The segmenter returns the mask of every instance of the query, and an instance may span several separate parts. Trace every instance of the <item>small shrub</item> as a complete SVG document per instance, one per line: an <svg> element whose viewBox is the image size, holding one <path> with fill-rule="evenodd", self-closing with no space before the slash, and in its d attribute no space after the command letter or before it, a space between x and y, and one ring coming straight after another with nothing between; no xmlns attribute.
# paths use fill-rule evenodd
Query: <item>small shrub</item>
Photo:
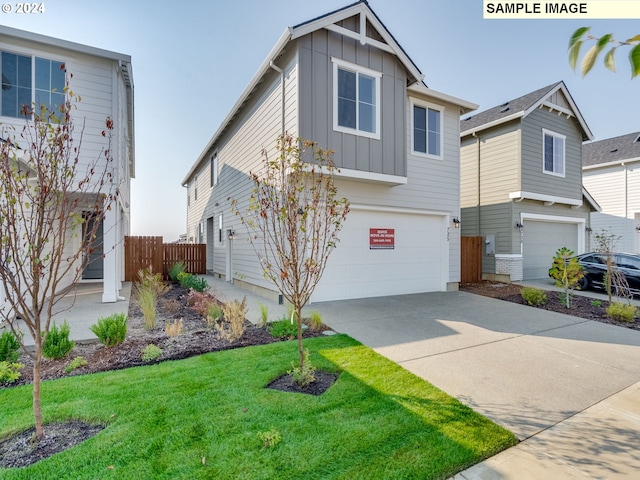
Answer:
<svg viewBox="0 0 640 480"><path fill-rule="evenodd" d="M74 342L69 339L70 327L65 319L61 327L57 327L55 323L53 325L50 329L46 339L42 346L42 353L46 358L55 359L59 359L64 357L71 351L74 346Z"/></svg>
<svg viewBox="0 0 640 480"><path fill-rule="evenodd" d="M206 293L197 291L191 290L188 295L187 302L199 315L204 316L208 316L210 306L216 303L214 298L210 295Z"/></svg>
<svg viewBox="0 0 640 480"><path fill-rule="evenodd" d="M209 286L206 279L190 274L185 274L183 275L178 275L180 285L185 288L191 289L199 292L203 292L208 290Z"/></svg>
<svg viewBox="0 0 640 480"><path fill-rule="evenodd" d="M322 317L320 313L316 311L312 311L308 319L309 327L312 330L317 330L321 328L322 324Z"/></svg>
<svg viewBox="0 0 640 480"><path fill-rule="evenodd" d="M79 368L87 365L89 363L81 356L76 356L70 363L70 364L65 367L65 372L68 373Z"/></svg>
<svg viewBox="0 0 640 480"><path fill-rule="evenodd" d="M638 308L634 305L617 302L613 302L607 307L606 311L608 316L616 320L628 322L633 322Z"/></svg>
<svg viewBox="0 0 640 480"><path fill-rule="evenodd" d="M18 360L19 356L20 343L13 333L5 329L0 336L0 361L14 362Z"/></svg>
<svg viewBox="0 0 640 480"><path fill-rule="evenodd" d="M139 290L152 290L155 294L157 298L168 291L169 286L164 283L161 273L153 273L152 267L138 271L138 282L135 287Z"/></svg>
<svg viewBox="0 0 640 480"><path fill-rule="evenodd" d="M218 322L223 316L223 312L221 306L216 303L211 303L208 307L207 313L205 318L208 328L214 328Z"/></svg>
<svg viewBox="0 0 640 480"><path fill-rule="evenodd" d="M534 306L538 306L546 304L547 300L547 295L543 290L533 287L523 287L520 292L523 299L526 301L528 305Z"/></svg>
<svg viewBox="0 0 640 480"><path fill-rule="evenodd" d="M183 318L170 322L166 322L165 327L165 333L170 337L174 338L183 333L184 330L183 325Z"/></svg>
<svg viewBox="0 0 640 480"><path fill-rule="evenodd" d="M183 272L179 272L176 276L176 280L181 286L187 277L191 276L191 274L186 272L187 271L181 271Z"/></svg>
<svg viewBox="0 0 640 480"><path fill-rule="evenodd" d="M262 303L261 302L259 306L260 308L260 314L261 326L265 327L268 323L268 306Z"/></svg>
<svg viewBox="0 0 640 480"><path fill-rule="evenodd" d="M153 344L149 344L142 349L141 357L144 362L150 362L156 360L161 356L162 352L160 348Z"/></svg>
<svg viewBox="0 0 640 480"><path fill-rule="evenodd" d="M222 310L226 325L225 325L220 322L217 323L216 327L221 334L231 342L235 341L241 338L244 333L246 326L246 317L247 309L245 296L242 301L234 300L223 305Z"/></svg>
<svg viewBox="0 0 640 480"><path fill-rule="evenodd" d="M5 361L0 361L0 384L9 384L14 382L19 379L21 375L20 370L24 366L23 364Z"/></svg>
<svg viewBox="0 0 640 480"><path fill-rule="evenodd" d="M267 329L270 334L274 337L279 338L294 339L297 335L297 327L296 323L291 323L290 320L285 318L275 322L272 322Z"/></svg>
<svg viewBox="0 0 640 480"><path fill-rule="evenodd" d="M275 446L281 442L282 438L278 430L273 427L271 430L263 432L258 432L257 436L262 443L264 448L271 448Z"/></svg>
<svg viewBox="0 0 640 480"><path fill-rule="evenodd" d="M107 347L112 347L121 343L125 340L127 329L127 316L123 313L119 313L103 318L99 318L97 324L91 326L90 329L98 338L101 343Z"/></svg>
<svg viewBox="0 0 640 480"><path fill-rule="evenodd" d="M169 268L168 275L170 280L174 283L178 283L178 274L183 273L187 270L186 269L184 262L180 261L180 262L175 263Z"/></svg>
<svg viewBox="0 0 640 480"><path fill-rule="evenodd" d="M590 302L591 306L597 307L601 307L602 306L602 302L599 300L593 300Z"/></svg>
<svg viewBox="0 0 640 480"><path fill-rule="evenodd" d="M292 376L292 381L297 385L302 388L304 388L311 384L315 379L315 368L309 360L309 350L305 349L303 353L303 357L304 359L302 368L299 366L295 366L293 361L292 364L292 369L286 372Z"/></svg>

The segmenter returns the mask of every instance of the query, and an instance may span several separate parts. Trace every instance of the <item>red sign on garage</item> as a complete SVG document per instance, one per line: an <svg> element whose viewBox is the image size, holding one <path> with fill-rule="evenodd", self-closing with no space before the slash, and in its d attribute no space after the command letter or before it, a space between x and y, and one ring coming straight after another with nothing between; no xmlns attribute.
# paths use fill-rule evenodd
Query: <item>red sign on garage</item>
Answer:
<svg viewBox="0 0 640 480"><path fill-rule="evenodd" d="M370 239L370 249L394 249L395 245L395 229L370 228L369 241Z"/></svg>

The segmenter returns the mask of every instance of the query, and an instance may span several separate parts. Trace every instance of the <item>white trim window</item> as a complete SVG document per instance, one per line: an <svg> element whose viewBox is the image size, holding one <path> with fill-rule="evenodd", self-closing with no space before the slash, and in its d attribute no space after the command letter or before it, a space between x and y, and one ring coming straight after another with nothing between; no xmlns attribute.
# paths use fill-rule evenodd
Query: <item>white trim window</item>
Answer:
<svg viewBox="0 0 640 480"><path fill-rule="evenodd" d="M211 156L210 163L210 186L212 187L218 184L218 160L217 153L216 153Z"/></svg>
<svg viewBox="0 0 640 480"><path fill-rule="evenodd" d="M219 213L218 218L218 241L219 245L224 243L223 226L224 228L223 217L223 213Z"/></svg>
<svg viewBox="0 0 640 480"><path fill-rule="evenodd" d="M443 138L442 129L444 108L436 105L412 99L411 102L411 152L415 155L439 159L443 159Z"/></svg>
<svg viewBox="0 0 640 480"><path fill-rule="evenodd" d="M543 156L542 160L544 173L563 177L565 176L565 150L566 136L544 129L542 129L543 137Z"/></svg>
<svg viewBox="0 0 640 480"><path fill-rule="evenodd" d="M65 71L63 62L28 55L24 55L3 51L0 54L0 71L2 80L0 102L0 115L7 117L19 118L24 117L24 105L31 109L34 103L37 109L42 105L46 106L51 112L56 113L65 100Z"/></svg>
<svg viewBox="0 0 640 480"><path fill-rule="evenodd" d="M333 82L334 86L333 99L333 116L334 130L380 140L380 81L382 73L332 57L333 67Z"/></svg>

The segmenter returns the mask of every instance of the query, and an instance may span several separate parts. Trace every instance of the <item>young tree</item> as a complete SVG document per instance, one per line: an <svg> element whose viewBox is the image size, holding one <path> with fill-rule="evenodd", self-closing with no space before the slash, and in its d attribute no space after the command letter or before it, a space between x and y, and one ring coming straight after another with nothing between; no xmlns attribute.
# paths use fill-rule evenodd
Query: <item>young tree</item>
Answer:
<svg viewBox="0 0 640 480"><path fill-rule="evenodd" d="M105 139L105 149L91 161L80 156L84 126L75 133L71 112L78 99L69 88L68 76L65 89L66 99L57 109L44 106L23 106L24 126L20 128L3 127L0 149L0 277L4 290L5 302L0 311L0 316L20 340L24 352L33 359L33 407L37 439L44 439L40 394L42 355L42 347L48 336L52 316L64 309L55 307L62 298L61 290L79 280L86 265L100 223L118 193L117 186L113 184L110 145L112 122L108 117L102 135ZM33 352L26 348L21 326L27 330L35 345Z"/></svg>
<svg viewBox="0 0 640 480"><path fill-rule="evenodd" d="M611 47L604 56L604 66L613 72L616 72L615 59L616 50L620 47L630 47L629 58L631 69L632 79L640 74L640 34L633 37L625 41L621 41L613 39L613 34L606 34L601 37L595 37L590 34L590 27L581 27L574 32L571 37L569 43L569 62L571 67L576 70L578 60L580 56L581 49L585 41L593 41L593 44L583 57L580 68L583 76L586 76L593 67L598 57L606 48Z"/></svg>
<svg viewBox="0 0 640 480"><path fill-rule="evenodd" d="M572 250L566 247L558 249L553 259L553 263L549 273L551 277L555 280L556 286L561 286L564 290L565 307L571 308L571 299L573 292L585 274L583 267L580 265Z"/></svg>
<svg viewBox="0 0 640 480"><path fill-rule="evenodd" d="M261 175L250 173L254 188L245 212L239 212L237 199L231 199L233 210L250 232L250 240L260 261L265 277L273 282L286 300L292 304L297 322L297 331L300 372L304 366L304 352L302 342L302 309L308 302L323 273L329 256L339 241L337 234L341 229L349 211L349 201L344 198L337 198L337 190L333 181L333 174L337 169L331 158L332 152L320 148L313 142L294 138L288 135L281 135L277 141L277 157L270 158L267 151L263 151L264 171Z"/></svg>
<svg viewBox="0 0 640 480"><path fill-rule="evenodd" d="M628 283L625 276L616 265L614 255L616 243L621 237L603 229L594 235L594 239L596 243L596 251L605 255L606 261L606 270L603 280L604 288L608 295L610 304L613 296L630 300L632 296Z"/></svg>

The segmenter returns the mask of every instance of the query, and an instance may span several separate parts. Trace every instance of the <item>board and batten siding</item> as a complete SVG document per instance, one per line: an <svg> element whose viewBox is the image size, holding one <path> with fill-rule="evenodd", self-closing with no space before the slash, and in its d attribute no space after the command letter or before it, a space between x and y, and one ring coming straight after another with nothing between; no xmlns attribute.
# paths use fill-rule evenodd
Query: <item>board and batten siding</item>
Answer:
<svg viewBox="0 0 640 480"><path fill-rule="evenodd" d="M238 273L249 282L266 287L270 285L264 278L257 262L253 247L249 244L246 229L232 212L228 197L237 198L239 211L246 210L252 186L248 173L261 171L263 161L262 150L266 149L271 155L275 155L276 141L282 130L282 76L274 71L269 74L216 143L207 153L198 172L198 200L194 199L194 176L189 187L190 205L187 210L187 227L188 237L195 236L199 224L203 225L203 242L207 243L208 249L213 248L213 256L208 250L208 255L214 262L207 267L225 276L227 257L227 229L234 230L232 275ZM297 56L294 52L281 61L286 62L285 73L285 131L294 136L298 136L298 71ZM217 185L211 187L211 155L217 153L219 174ZM219 241L219 214L223 214L223 231L222 242ZM212 233L213 239L206 238ZM212 223L213 229L206 227Z"/></svg>
<svg viewBox="0 0 640 480"><path fill-rule="evenodd" d="M595 198L603 211L591 213L591 227L594 233L599 233L604 230L620 237L616 245L616 250L640 253L640 234L636 229L640 215L640 162L625 163L625 165L618 164L597 168L591 168L583 170L583 183L588 192ZM597 246L592 238L591 249L595 249Z"/></svg>
<svg viewBox="0 0 640 480"><path fill-rule="evenodd" d="M321 146L335 151L334 160L339 168L402 176L407 176L406 145L405 140L407 131L405 112L407 73L397 57L369 45L362 45L355 40L324 29L298 39L300 62L300 134L303 138L312 139ZM333 126L333 97L334 93L332 57L382 73L380 81L380 130L380 140L334 131Z"/></svg>
<svg viewBox="0 0 640 480"><path fill-rule="evenodd" d="M541 108L532 112L522 121L522 185L519 190L554 196L564 197L578 200L582 199L582 174L581 151L582 137L577 120L573 117L569 120L563 115ZM565 175L561 176L543 173L543 129L565 136Z"/></svg>

